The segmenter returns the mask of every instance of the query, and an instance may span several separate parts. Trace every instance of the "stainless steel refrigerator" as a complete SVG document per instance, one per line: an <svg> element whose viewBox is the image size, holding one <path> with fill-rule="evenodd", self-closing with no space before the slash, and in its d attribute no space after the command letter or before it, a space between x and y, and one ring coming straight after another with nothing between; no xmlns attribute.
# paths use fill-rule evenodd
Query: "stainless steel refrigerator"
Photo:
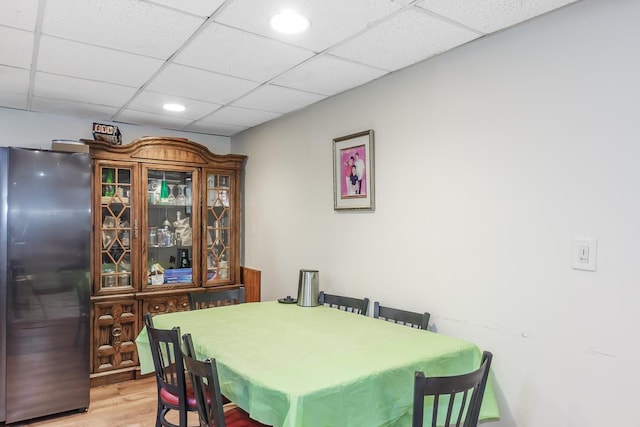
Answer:
<svg viewBox="0 0 640 427"><path fill-rule="evenodd" d="M91 168L88 154L0 147L0 422L10 423L73 410L85 410L89 405L89 323L91 196L90 186Z"/></svg>

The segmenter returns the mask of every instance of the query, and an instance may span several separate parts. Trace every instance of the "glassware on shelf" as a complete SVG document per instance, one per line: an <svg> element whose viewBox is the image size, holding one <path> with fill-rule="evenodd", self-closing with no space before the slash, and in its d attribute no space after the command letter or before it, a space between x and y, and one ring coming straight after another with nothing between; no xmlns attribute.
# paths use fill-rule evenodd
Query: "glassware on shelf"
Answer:
<svg viewBox="0 0 640 427"><path fill-rule="evenodd" d="M178 195L175 199L175 204L181 206L183 206L187 205L187 199L185 193L185 188L188 187L184 184L179 184L177 185L178 189Z"/></svg>
<svg viewBox="0 0 640 427"><path fill-rule="evenodd" d="M121 238L122 246L126 249L128 249L130 245L130 234L128 230L124 230L122 233Z"/></svg>
<svg viewBox="0 0 640 427"><path fill-rule="evenodd" d="M161 182L160 194L159 203L162 204L168 204L169 200L169 187L163 172L163 178Z"/></svg>
<svg viewBox="0 0 640 427"><path fill-rule="evenodd" d="M223 205L223 206L227 207L229 206L229 202L227 192L226 190L221 190L220 193L220 199Z"/></svg>
<svg viewBox="0 0 640 427"><path fill-rule="evenodd" d="M186 201L186 205L189 206L191 205L192 199L192 193L191 182L191 178L187 178L186 180L187 182L185 191Z"/></svg>
<svg viewBox="0 0 640 427"><path fill-rule="evenodd" d="M168 228L172 226L172 223L169 221L168 216L168 211L169 210L165 209L165 217L163 222L162 225L164 228Z"/></svg>
<svg viewBox="0 0 640 427"><path fill-rule="evenodd" d="M167 200L167 204L172 205L176 205L176 197L174 196L174 192L173 190L175 186L175 184L167 184L169 190L169 194Z"/></svg>
<svg viewBox="0 0 640 427"><path fill-rule="evenodd" d="M104 186L104 196L111 197L115 194L115 190L113 185L109 185L109 184L113 184L113 170L111 169L107 169L106 174L105 183L108 184Z"/></svg>
<svg viewBox="0 0 640 427"><path fill-rule="evenodd" d="M158 239L157 228L155 227L149 227L148 232L148 242L149 246L158 246Z"/></svg>

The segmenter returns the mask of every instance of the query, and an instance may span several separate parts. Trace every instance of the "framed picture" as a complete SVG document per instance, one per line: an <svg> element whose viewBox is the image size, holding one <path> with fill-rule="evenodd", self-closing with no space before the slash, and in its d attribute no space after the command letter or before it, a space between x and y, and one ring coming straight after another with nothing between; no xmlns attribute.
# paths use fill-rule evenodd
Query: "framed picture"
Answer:
<svg viewBox="0 0 640 427"><path fill-rule="evenodd" d="M374 210L374 134L373 129L333 139L333 162L334 210Z"/></svg>

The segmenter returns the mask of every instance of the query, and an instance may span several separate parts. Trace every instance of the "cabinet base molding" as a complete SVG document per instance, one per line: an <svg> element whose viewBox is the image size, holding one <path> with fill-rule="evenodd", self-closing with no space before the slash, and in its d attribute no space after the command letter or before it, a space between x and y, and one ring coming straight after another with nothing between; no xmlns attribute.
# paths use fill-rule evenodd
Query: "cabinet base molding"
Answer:
<svg viewBox="0 0 640 427"><path fill-rule="evenodd" d="M104 372L90 375L90 387L94 387L111 384L117 383L130 380L136 379L141 377L139 373L140 372L139 367L133 367L131 368L123 369L114 371Z"/></svg>

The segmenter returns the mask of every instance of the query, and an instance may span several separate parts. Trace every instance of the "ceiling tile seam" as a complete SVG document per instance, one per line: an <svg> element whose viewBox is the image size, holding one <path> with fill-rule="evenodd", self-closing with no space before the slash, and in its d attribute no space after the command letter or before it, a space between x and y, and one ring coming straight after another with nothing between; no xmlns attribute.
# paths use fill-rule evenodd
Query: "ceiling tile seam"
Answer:
<svg viewBox="0 0 640 427"><path fill-rule="evenodd" d="M369 68L385 72L386 73L390 73L398 70L395 69L390 69L379 67L379 66L363 62L350 58L333 53L327 52L321 55L334 58L350 63L368 67Z"/></svg>
<svg viewBox="0 0 640 427"><path fill-rule="evenodd" d="M138 0L142 2L149 4L153 6L158 7L172 11L178 13L192 17L203 19L205 19L209 17L197 14L181 9L175 8L165 4L157 3L152 0ZM211 14L215 13L215 11Z"/></svg>
<svg viewBox="0 0 640 427"><path fill-rule="evenodd" d="M42 35L51 38L64 41L67 41L90 47L93 47L107 50L115 52L122 53L139 57L147 58L155 60L164 60L166 59L155 56L144 54L139 53L104 45L96 44L57 35L47 33L43 31Z"/></svg>
<svg viewBox="0 0 640 427"><path fill-rule="evenodd" d="M31 64L29 76L29 87L27 95L26 111L31 111L32 105L32 99L34 91L35 79L37 72L37 67L42 30L44 15L46 4L46 0L39 0L37 8L36 23L34 31L34 38L33 43Z"/></svg>
<svg viewBox="0 0 640 427"><path fill-rule="evenodd" d="M415 5L410 7L420 13L426 14L447 23L466 30L477 34L481 36L487 35L487 33L476 28L471 27L453 19L443 15L437 13L424 7Z"/></svg>
<svg viewBox="0 0 640 427"><path fill-rule="evenodd" d="M35 95L32 97L35 99L51 100L54 101L68 102L72 102L80 105L104 107L113 109L118 107L117 106L99 103L90 102L73 100L74 99L69 99L57 97L46 96L46 97Z"/></svg>
<svg viewBox="0 0 640 427"><path fill-rule="evenodd" d="M33 33L36 30L34 29L27 29L19 27L15 27L10 25L4 24L0 24L0 28L5 28L13 30L17 30L25 32Z"/></svg>
<svg viewBox="0 0 640 427"><path fill-rule="evenodd" d="M363 34L368 32L375 28L381 26L385 22L391 19L406 10L412 7L411 5L404 5L395 11L388 14L376 21L371 22L362 29L351 35L342 39L336 43L328 47L319 53L329 53L334 50L360 36Z"/></svg>
<svg viewBox="0 0 640 427"><path fill-rule="evenodd" d="M327 97L328 95L303 90L282 85L273 84L272 82L277 78L303 64L318 56L317 54L298 63L284 71L264 82L257 82L252 80L244 79L245 80L254 82L259 84L258 86L227 102L221 105L221 107L197 120L202 120L219 110L225 107L230 106L238 108L247 108L245 107L237 107L232 104L248 96L264 86L270 85L316 95ZM253 108L253 110L281 114L281 112L258 109ZM226 74L216 73L209 70L202 70L221 75L225 75ZM192 68L199 69L201 68L189 67ZM233 77L240 78L236 76L230 76Z"/></svg>
<svg viewBox="0 0 640 427"><path fill-rule="evenodd" d="M158 113L156 112L142 110L135 108L129 108L126 110L137 112L148 114L151 114L163 117L172 118L179 118L193 121L197 121L202 119L202 115L200 118L182 117L174 115ZM205 117L210 115L217 111L224 106L220 105L216 108L215 108L210 112L206 114L205 113ZM156 93L161 93L159 92L153 92Z"/></svg>
<svg viewBox="0 0 640 427"><path fill-rule="evenodd" d="M215 110L195 120L186 126L190 126L195 124L198 122L203 121L217 112L224 109L225 107L229 107L247 110L254 111L283 115L283 113L281 112L267 110L256 108L252 108L236 106L228 104L224 104ZM221 122L216 122L223 125L229 125L238 126L237 124Z"/></svg>
<svg viewBox="0 0 640 427"><path fill-rule="evenodd" d="M207 17L201 24L189 37L184 43L177 48L153 74L146 82L142 84L127 102L126 102L112 115L111 120L117 120L118 116L152 83L170 64L174 63L173 59L187 47L195 38L201 34L208 25L213 21L212 17Z"/></svg>
<svg viewBox="0 0 640 427"><path fill-rule="evenodd" d="M63 74L45 71L37 70L33 67L31 71L35 70L35 72L40 74L47 75L57 76L83 81L90 82L99 83L122 87L125 88L136 89L138 87L125 84L112 82L103 80L91 79L82 77L72 76L68 74Z"/></svg>

